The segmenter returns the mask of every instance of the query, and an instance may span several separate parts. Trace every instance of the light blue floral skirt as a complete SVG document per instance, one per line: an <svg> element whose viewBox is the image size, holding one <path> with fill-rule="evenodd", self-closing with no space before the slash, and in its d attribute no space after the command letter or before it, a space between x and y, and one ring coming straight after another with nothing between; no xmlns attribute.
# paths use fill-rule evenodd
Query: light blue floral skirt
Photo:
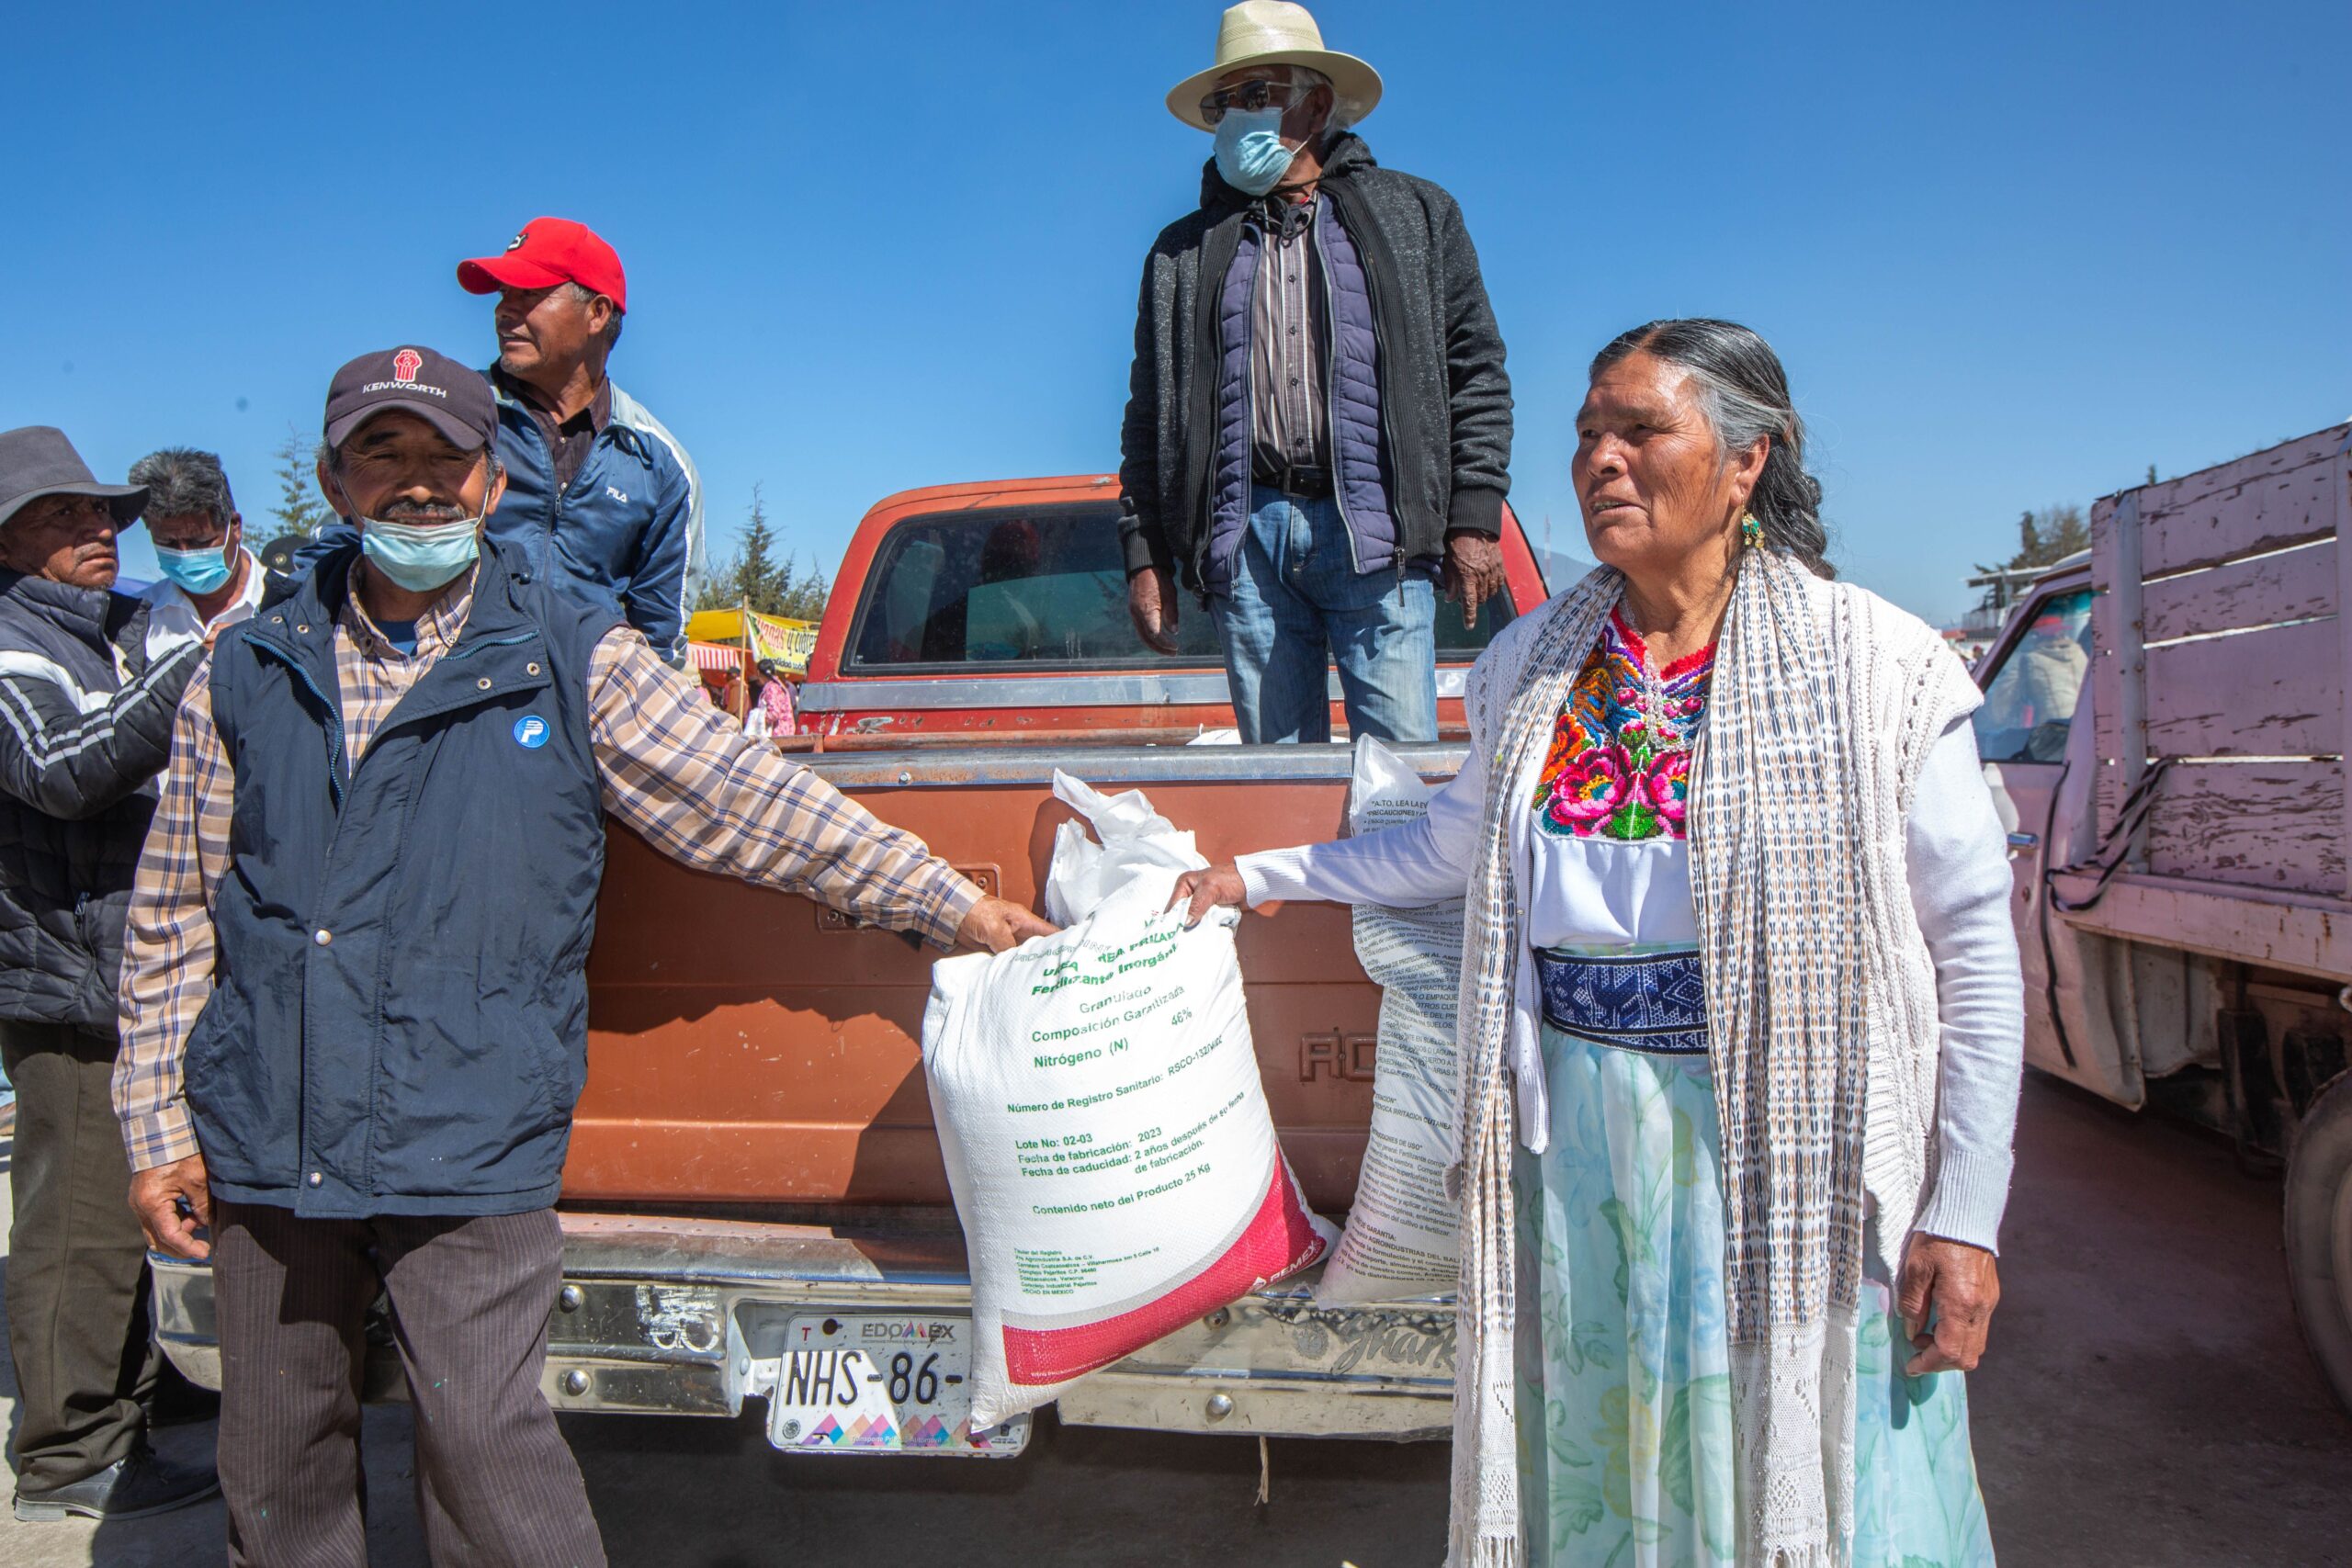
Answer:
<svg viewBox="0 0 2352 1568"><path fill-rule="evenodd" d="M1547 1026L1543 1036L1552 1117L1548 1152L1519 1156L1515 1187L1519 1219L1519 1421L1521 1505L1537 1568L1733 1568L1740 1535L1723 1277L1724 1230L1718 1119L1704 1055L1657 1055L1594 1043ZM1995 1561L1971 1452L1962 1376L1905 1377L1906 1340L1884 1280L1865 1280L1859 1348L1854 1568L1984 1568Z"/></svg>

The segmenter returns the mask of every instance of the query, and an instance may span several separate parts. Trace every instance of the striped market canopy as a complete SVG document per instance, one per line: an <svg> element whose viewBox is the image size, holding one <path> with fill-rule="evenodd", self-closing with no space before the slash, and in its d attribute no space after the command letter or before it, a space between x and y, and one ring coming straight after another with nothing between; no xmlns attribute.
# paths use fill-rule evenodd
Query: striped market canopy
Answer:
<svg viewBox="0 0 2352 1568"><path fill-rule="evenodd" d="M689 649L693 661L699 671L722 677L728 674L743 672L746 664L745 652L741 648L700 642L689 642Z"/></svg>

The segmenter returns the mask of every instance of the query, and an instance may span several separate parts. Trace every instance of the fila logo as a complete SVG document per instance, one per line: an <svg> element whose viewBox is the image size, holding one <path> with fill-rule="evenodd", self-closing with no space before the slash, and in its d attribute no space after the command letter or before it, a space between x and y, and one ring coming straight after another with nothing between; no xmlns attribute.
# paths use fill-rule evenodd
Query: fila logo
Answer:
<svg viewBox="0 0 2352 1568"><path fill-rule="evenodd" d="M609 484L606 487L606 493L615 500L623 503L627 503L629 498L624 491Z"/></svg>

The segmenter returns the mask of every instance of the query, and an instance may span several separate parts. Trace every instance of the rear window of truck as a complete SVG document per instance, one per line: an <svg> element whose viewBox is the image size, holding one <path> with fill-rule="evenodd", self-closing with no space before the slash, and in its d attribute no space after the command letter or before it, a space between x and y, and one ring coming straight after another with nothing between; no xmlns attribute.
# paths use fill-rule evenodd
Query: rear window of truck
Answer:
<svg viewBox="0 0 2352 1568"><path fill-rule="evenodd" d="M853 627L847 666L852 671L905 672L991 667L1069 670L1149 668L1169 662L1142 645L1127 614L1125 576L1115 504L1080 504L959 512L908 517L889 530L865 583ZM1465 627L1459 605L1439 599L1436 631L1441 663L1467 663L1513 615L1508 601L1484 604L1476 628ZM1213 617L1186 594L1178 622L1181 663L1222 664Z"/></svg>

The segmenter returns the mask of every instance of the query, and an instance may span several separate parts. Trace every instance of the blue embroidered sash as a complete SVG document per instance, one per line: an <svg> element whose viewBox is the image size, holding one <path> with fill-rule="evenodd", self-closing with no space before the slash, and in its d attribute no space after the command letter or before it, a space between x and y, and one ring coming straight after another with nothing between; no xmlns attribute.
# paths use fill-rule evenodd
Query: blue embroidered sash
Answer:
<svg viewBox="0 0 2352 1568"><path fill-rule="evenodd" d="M1697 952L1595 956L1539 950L1535 954L1544 1018L1554 1028L1602 1045L1657 1055L1705 1055L1709 1045L1703 986Z"/></svg>

